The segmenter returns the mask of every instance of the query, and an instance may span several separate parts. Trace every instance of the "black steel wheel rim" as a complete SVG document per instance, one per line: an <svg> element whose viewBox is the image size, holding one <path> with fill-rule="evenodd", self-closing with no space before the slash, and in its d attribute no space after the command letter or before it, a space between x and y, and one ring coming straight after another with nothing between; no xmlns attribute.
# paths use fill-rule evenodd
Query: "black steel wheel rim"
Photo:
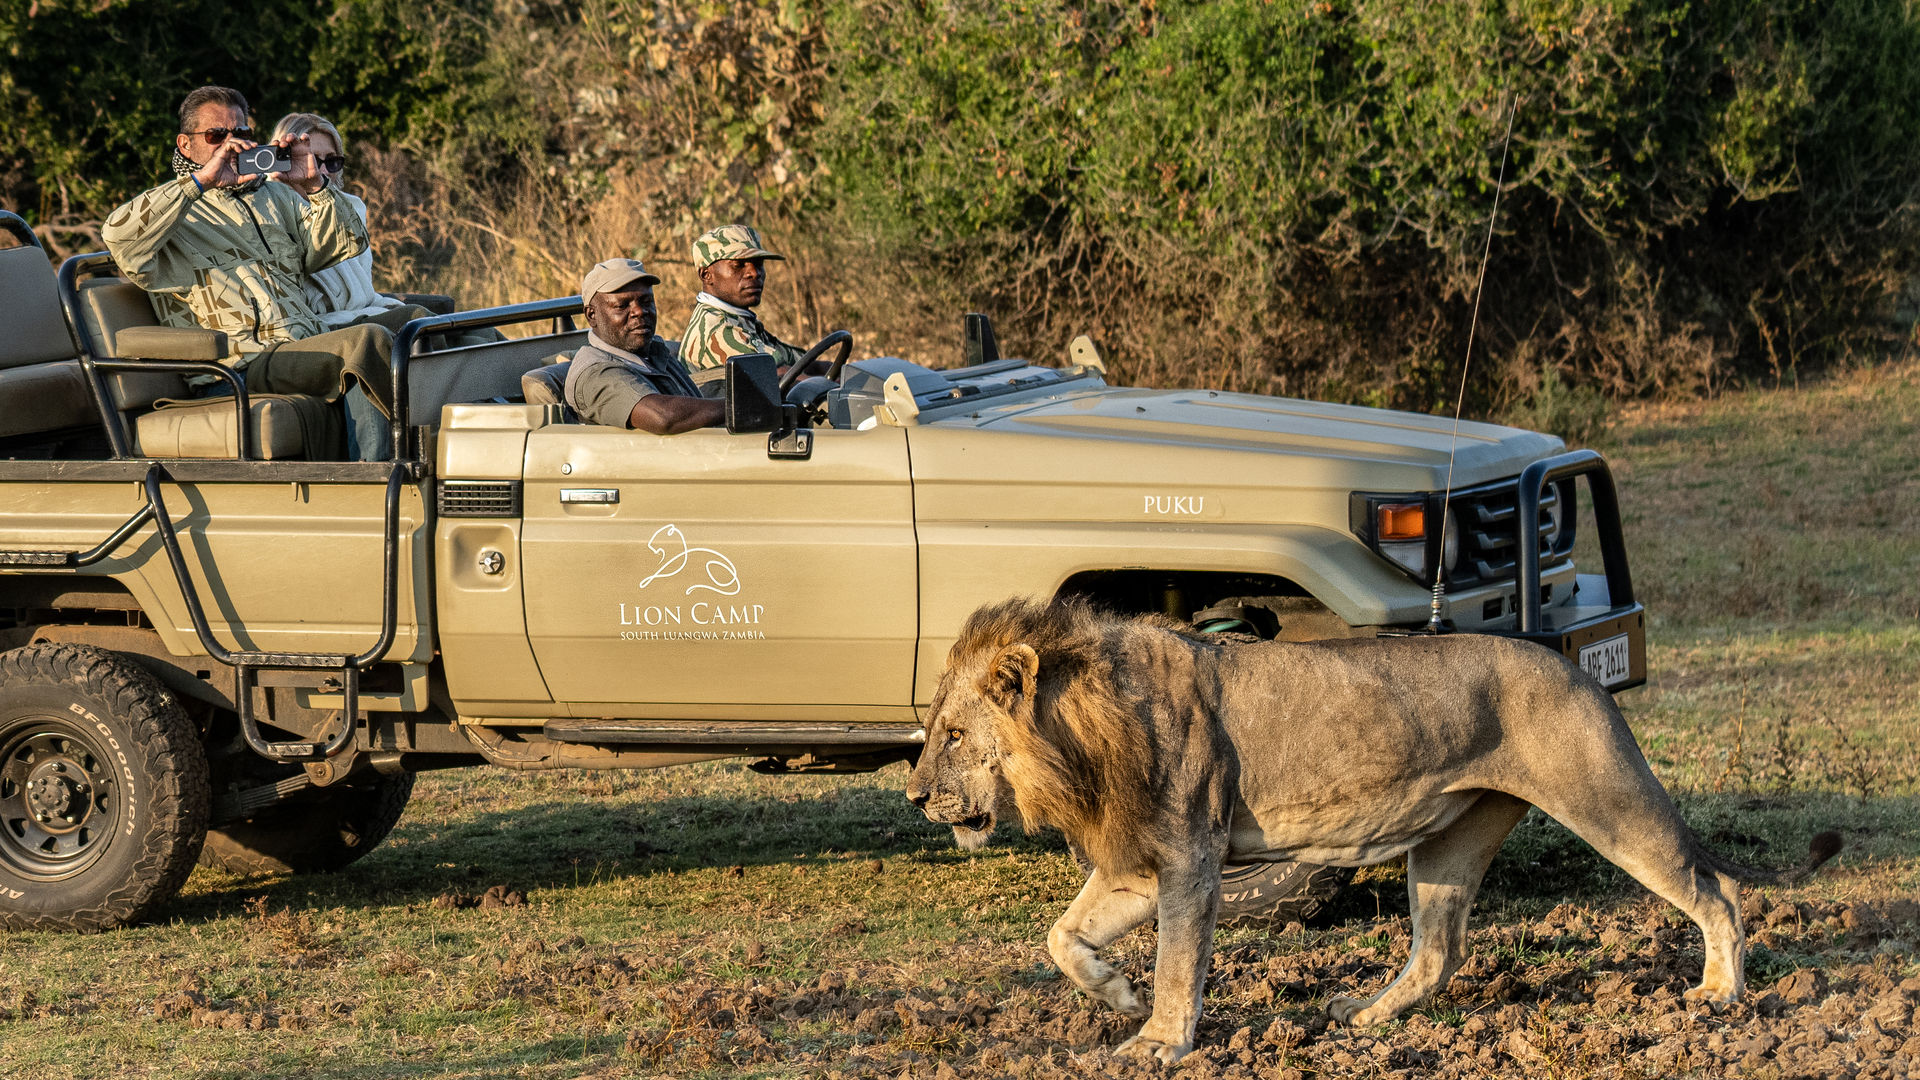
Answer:
<svg viewBox="0 0 1920 1080"><path fill-rule="evenodd" d="M78 874L98 860L109 846L122 813L122 787L111 766L112 761L93 735L56 716L28 716L0 722L0 863L23 877L50 882Z"/></svg>

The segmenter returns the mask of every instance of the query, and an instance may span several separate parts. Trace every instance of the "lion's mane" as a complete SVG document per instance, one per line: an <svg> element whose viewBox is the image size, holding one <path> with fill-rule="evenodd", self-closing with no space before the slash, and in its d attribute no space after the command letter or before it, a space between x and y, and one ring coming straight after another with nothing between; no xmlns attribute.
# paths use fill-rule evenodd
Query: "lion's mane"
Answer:
<svg viewBox="0 0 1920 1080"><path fill-rule="evenodd" d="M1099 867L1121 872L1158 870L1161 803L1156 789L1161 770L1148 712L1137 695L1127 693L1116 669L1127 623L1076 597L1046 601L1017 598L977 609L964 623L949 658L949 668L984 672L989 679L1003 650L1020 643L1031 647L1040 661L1031 698L1018 702L996 733L1001 749L1003 770L1026 828L1041 824L1057 827ZM1170 630L1184 629L1170 620L1152 620Z"/></svg>

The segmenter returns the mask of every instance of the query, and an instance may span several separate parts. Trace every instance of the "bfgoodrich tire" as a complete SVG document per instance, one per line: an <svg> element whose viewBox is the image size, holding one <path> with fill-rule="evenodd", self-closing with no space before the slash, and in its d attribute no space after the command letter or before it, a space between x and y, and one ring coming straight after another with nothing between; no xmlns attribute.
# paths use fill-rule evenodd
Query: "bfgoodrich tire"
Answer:
<svg viewBox="0 0 1920 1080"><path fill-rule="evenodd" d="M0 653L0 928L104 930L145 919L175 895L196 864L208 820L209 789L207 760L194 728L175 697L150 672L121 655L87 645L45 643Z"/></svg>
<svg viewBox="0 0 1920 1080"><path fill-rule="evenodd" d="M337 872L367 854L389 835L404 812L414 786L414 776L408 773L380 778L363 786L339 786L319 789L271 807L243 821L227 824L209 832L200 860L208 865L237 874Z"/></svg>
<svg viewBox="0 0 1920 1080"><path fill-rule="evenodd" d="M1299 862L1269 862L1225 866L1221 876L1219 922L1223 925L1258 923L1280 925L1296 921L1306 924L1323 914L1332 900L1353 878L1356 869Z"/></svg>

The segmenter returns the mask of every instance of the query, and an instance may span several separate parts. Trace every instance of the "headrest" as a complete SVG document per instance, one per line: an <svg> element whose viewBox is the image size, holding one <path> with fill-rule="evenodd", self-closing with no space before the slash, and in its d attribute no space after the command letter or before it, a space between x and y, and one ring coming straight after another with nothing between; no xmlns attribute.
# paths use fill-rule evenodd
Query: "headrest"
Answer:
<svg viewBox="0 0 1920 1080"><path fill-rule="evenodd" d="M132 327L151 327L159 325L147 292L120 277L97 277L82 282L77 286L78 316L84 320L94 348L101 357L128 356L119 340L119 331Z"/></svg>
<svg viewBox="0 0 1920 1080"><path fill-rule="evenodd" d="M8 331L0 339L0 369L75 358L79 353L59 298L55 275L43 249L34 245L0 249L0 297L6 297Z"/></svg>

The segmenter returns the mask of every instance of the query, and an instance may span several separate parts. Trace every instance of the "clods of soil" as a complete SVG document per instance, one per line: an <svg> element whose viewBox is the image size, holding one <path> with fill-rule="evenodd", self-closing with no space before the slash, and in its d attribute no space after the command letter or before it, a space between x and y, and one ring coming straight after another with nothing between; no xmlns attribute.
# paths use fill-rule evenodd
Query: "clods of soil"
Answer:
<svg viewBox="0 0 1920 1080"><path fill-rule="evenodd" d="M1321 1007L1336 992L1374 993L1395 976L1407 957L1407 920L1386 918L1325 931L1230 937L1217 948L1195 1051L1177 1069L1185 1080L1300 1080L1312 1076L1484 1077L1491 1076L1889 1078L1920 1074L1920 1036L1913 1017L1920 1000L1920 905L1774 904L1756 894L1744 907L1751 948L1746 999L1716 1012L1682 999L1701 974L1699 932L1676 912L1650 900L1597 912L1565 906L1541 920L1488 926L1472 933L1473 957L1440 995L1387 1026L1357 1030L1330 1024ZM815 981L687 979L665 990L646 1008L632 1008L625 1049L645 1071L784 1063L833 1080L909 1076L940 1080L1165 1075L1163 1067L1115 1059L1111 1051L1140 1025L1088 1000L1032 956L1010 962L1003 951L995 963L981 963L978 984L916 984L884 969L827 974ZM581 955L570 973L617 991L630 966ZM1118 964L1137 984L1150 983L1151 949L1132 948Z"/></svg>
<svg viewBox="0 0 1920 1080"><path fill-rule="evenodd" d="M452 891L435 896L429 905L434 908L451 910L475 908L486 909L522 907L527 903L524 892L502 885L495 885L478 895Z"/></svg>

